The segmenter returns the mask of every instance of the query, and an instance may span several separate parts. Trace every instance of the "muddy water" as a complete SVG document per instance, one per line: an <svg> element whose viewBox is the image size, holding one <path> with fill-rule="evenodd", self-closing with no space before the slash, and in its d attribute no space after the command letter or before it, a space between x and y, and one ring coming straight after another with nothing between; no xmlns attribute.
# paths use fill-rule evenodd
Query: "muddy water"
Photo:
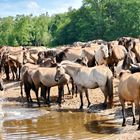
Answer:
<svg viewBox="0 0 140 140"><path fill-rule="evenodd" d="M76 109L75 110L65 109L53 109L45 107L37 108L30 108L24 107L19 104L19 105L13 105L3 103L2 105L1 103L0 125L0 139L5 140L20 140L24 139L33 140L37 140L35 139L41 140L58 139L56 140L65 139L70 140L77 139L88 139L103 138L108 137L115 133L118 133L120 130L119 125L121 124L115 124L111 122L113 121L104 116L98 116L100 115L94 113L80 112Z"/></svg>

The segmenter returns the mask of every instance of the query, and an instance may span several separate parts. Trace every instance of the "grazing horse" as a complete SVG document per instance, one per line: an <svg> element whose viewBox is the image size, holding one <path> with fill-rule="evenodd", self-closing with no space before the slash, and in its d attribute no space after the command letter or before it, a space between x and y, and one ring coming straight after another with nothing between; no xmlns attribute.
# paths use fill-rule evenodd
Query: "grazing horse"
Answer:
<svg viewBox="0 0 140 140"><path fill-rule="evenodd" d="M132 74L127 72L122 72L120 75L120 82L118 87L118 91L121 104L122 108L123 120L122 126L126 126L125 108L125 101L130 101L132 104L133 122L132 125L136 124L135 123L135 106L137 107L139 115L139 123L138 130L140 130L140 73L136 73Z"/></svg>
<svg viewBox="0 0 140 140"><path fill-rule="evenodd" d="M107 67L103 65L97 66L90 68L86 67L76 63L66 60L64 61L62 61L57 67L56 73L55 76L55 80L58 81L60 80L62 74L63 75L66 73L70 75L73 79L75 83L77 86L78 90L80 94L80 98L81 102L80 109L84 108L83 107L83 91L84 93L85 91L88 102L88 107L90 106L90 102L88 96L88 90L86 89L94 89L98 87L100 87L100 88L104 94L105 98L104 102L105 108L107 105L107 99L109 96L109 107L112 107L113 103L113 76L111 70Z"/></svg>

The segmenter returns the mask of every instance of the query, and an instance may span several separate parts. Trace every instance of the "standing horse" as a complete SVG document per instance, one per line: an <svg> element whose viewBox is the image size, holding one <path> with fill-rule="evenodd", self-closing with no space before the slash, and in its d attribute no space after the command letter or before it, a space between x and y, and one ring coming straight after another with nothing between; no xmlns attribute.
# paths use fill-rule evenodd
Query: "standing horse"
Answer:
<svg viewBox="0 0 140 140"><path fill-rule="evenodd" d="M137 107L139 115L139 123L138 130L140 130L140 73L136 73L132 74L127 72L122 72L120 75L120 82L118 87L118 91L121 104L122 108L123 120L122 126L126 126L125 108L125 101L129 101L132 102L132 107L133 117L133 121L132 125L136 124L135 123L135 106Z"/></svg>
<svg viewBox="0 0 140 140"><path fill-rule="evenodd" d="M81 102L80 109L84 108L83 107L83 91L84 93L85 91L88 102L88 108L90 104L90 102L88 96L88 90L86 89L94 89L98 87L100 87L100 88L104 94L105 98L104 102L105 108L107 105L107 97L109 97L109 107L112 107L113 103L113 79L112 81L113 76L111 70L107 67L103 65L97 66L90 68L83 66L82 66L79 64L65 60L67 61L62 61L57 67L56 75L55 76L55 80L58 81L60 80L62 74L63 75L66 73L70 75L73 79L78 88L80 94L80 98Z"/></svg>
<svg viewBox="0 0 140 140"><path fill-rule="evenodd" d="M58 82L55 81L54 78L55 80L54 76L55 78L56 68L54 67L49 67L51 68L45 67L38 67L35 71L31 73L31 78L35 86L35 91L36 95L38 95L38 91L40 86L42 86L39 84L41 84L46 87L50 89L51 87L58 86L58 88L60 89L59 92L58 102L60 106L61 104L61 98L63 94L62 92L64 92L63 89L64 85L69 83L70 81L70 76L67 74L65 74L61 75L60 81ZM48 90L48 105L50 102L50 91L49 92Z"/></svg>

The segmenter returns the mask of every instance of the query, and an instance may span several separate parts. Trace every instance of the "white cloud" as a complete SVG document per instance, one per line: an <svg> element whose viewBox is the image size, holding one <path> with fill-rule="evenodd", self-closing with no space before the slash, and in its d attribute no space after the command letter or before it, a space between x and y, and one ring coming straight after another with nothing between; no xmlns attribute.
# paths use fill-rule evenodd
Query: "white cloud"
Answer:
<svg viewBox="0 0 140 140"><path fill-rule="evenodd" d="M27 7L28 11L30 11L32 13L37 13L38 12L40 8L38 4L36 3L38 2L33 1L29 1L31 2L27 3Z"/></svg>
<svg viewBox="0 0 140 140"><path fill-rule="evenodd" d="M21 0L0 0L0 17L7 16L14 16L18 14L27 14L40 15L40 14L48 12L49 14L50 15L58 13L62 13L68 11L68 9L69 7L76 8L76 9L80 7L82 3L82 0Z"/></svg>
<svg viewBox="0 0 140 140"><path fill-rule="evenodd" d="M34 1L32 1L28 3L27 7L32 10L34 10L39 9L39 5Z"/></svg>
<svg viewBox="0 0 140 140"><path fill-rule="evenodd" d="M60 1L58 1L52 6L54 7L49 8L48 11L49 15L56 14L56 13L60 13L67 12L69 7L75 8L76 9L80 8L82 4L82 0L74 0L66 1L68 0L63 0L63 4L61 0L61 4Z"/></svg>

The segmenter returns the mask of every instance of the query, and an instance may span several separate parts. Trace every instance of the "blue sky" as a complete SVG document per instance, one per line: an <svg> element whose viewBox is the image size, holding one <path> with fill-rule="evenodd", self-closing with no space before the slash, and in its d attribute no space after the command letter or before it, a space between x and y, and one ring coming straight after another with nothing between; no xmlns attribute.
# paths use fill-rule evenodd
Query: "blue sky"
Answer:
<svg viewBox="0 0 140 140"><path fill-rule="evenodd" d="M48 12L49 14L50 15L58 13L62 13L67 11L69 7L78 8L82 5L82 0L0 0L0 17L10 16L14 16L18 14L23 14L27 15L27 14L40 15L42 13Z"/></svg>

